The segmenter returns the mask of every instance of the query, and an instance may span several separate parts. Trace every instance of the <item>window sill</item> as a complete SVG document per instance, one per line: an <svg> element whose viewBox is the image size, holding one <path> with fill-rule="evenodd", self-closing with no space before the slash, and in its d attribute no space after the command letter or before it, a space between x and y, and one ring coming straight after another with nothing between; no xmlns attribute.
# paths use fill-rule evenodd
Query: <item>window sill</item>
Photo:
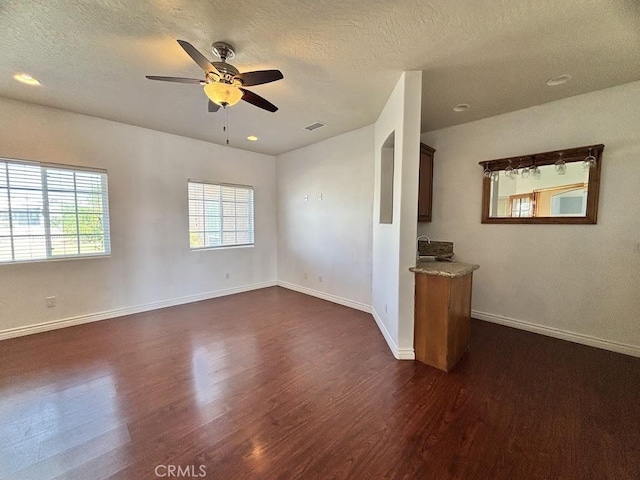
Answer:
<svg viewBox="0 0 640 480"><path fill-rule="evenodd" d="M37 259L29 260L24 260L4 262L0 262L0 267L10 265L32 264L37 263L43 263L80 260L95 259L111 258L111 254L86 255L71 256L48 258Z"/></svg>
<svg viewBox="0 0 640 480"><path fill-rule="evenodd" d="M211 251L220 250L239 249L243 249L254 248L255 244L248 244L246 245L241 245L225 246L213 247L191 248L190 249L191 253L192 252Z"/></svg>

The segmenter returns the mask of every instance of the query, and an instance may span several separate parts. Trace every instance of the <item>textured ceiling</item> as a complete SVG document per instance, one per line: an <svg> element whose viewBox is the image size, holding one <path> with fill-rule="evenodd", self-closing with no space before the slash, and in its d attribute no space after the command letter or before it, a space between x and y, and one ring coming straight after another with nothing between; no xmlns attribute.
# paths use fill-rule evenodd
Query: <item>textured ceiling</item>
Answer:
<svg viewBox="0 0 640 480"><path fill-rule="evenodd" d="M235 44L236 58L231 61L240 71L271 68L281 69L286 79L275 83L250 88L281 108L275 115L242 102L229 109L230 138L232 146L274 155L375 122L402 70L423 70L423 132L640 79L640 3L636 0L566 0L562 1L476 0L396 0L389 2L358 0L185 1L175 0L3 0L0 5L0 95L223 144L223 114L207 114L205 96L199 86L150 82L144 75L199 76L201 72L174 40L178 38L189 41L209 57L211 41L223 40ZM29 72L44 84L36 89L13 81L14 72ZM548 78L565 73L573 76L569 83L553 88L544 85ZM329 126L309 133L302 127L319 119ZM456 103L470 103L471 109L457 115L451 109ZM259 142L247 142L246 135L258 135Z"/></svg>

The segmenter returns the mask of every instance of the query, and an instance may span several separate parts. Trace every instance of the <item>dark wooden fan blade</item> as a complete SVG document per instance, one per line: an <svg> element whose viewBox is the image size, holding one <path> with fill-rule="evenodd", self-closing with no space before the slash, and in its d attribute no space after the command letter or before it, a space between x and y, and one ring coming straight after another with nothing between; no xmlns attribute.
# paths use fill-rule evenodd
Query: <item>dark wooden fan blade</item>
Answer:
<svg viewBox="0 0 640 480"><path fill-rule="evenodd" d="M154 80L170 82L190 84L201 84L204 82L198 79L178 77L156 76L146 76L147 79Z"/></svg>
<svg viewBox="0 0 640 480"><path fill-rule="evenodd" d="M257 71L241 73L235 77L239 78L244 86L253 86L268 83L279 80L284 78L282 73L278 70L266 70L262 71Z"/></svg>
<svg viewBox="0 0 640 480"><path fill-rule="evenodd" d="M220 74L216 68L216 67L212 65L210 61L205 57L192 45L188 42L181 40L176 40L182 47L185 51L205 72L213 72L220 76Z"/></svg>
<svg viewBox="0 0 640 480"><path fill-rule="evenodd" d="M210 100L209 99L208 106L208 111L211 112L217 112L219 109L221 107Z"/></svg>
<svg viewBox="0 0 640 480"><path fill-rule="evenodd" d="M252 104L258 107L266 110L270 112L275 112L279 109L277 107L262 97L248 90L241 88L243 95L242 100Z"/></svg>

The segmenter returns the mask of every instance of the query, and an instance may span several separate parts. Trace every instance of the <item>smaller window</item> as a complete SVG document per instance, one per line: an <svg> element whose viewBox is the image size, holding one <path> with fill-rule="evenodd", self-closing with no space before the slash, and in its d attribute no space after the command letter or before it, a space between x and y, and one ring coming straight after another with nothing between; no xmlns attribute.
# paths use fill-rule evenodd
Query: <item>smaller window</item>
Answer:
<svg viewBox="0 0 640 480"><path fill-rule="evenodd" d="M196 249L254 245L254 196L253 187L249 186L233 185L195 181L189 180L188 185L189 223L189 233L190 249Z"/></svg>
<svg viewBox="0 0 640 480"><path fill-rule="evenodd" d="M512 195L509 197L511 206L511 217L533 217L534 194L521 194L519 195Z"/></svg>

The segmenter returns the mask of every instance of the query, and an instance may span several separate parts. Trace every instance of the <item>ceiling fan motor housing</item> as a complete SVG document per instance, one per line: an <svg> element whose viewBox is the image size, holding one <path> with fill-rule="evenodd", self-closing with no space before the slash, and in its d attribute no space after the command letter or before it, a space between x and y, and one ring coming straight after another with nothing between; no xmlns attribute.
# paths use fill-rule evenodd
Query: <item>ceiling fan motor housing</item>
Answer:
<svg viewBox="0 0 640 480"><path fill-rule="evenodd" d="M233 66L227 63L227 60L232 60L235 56L235 52L233 46L225 42L214 42L212 45L212 53L222 61L218 62L211 62L221 74L220 81L232 84L234 79L240 72Z"/></svg>
<svg viewBox="0 0 640 480"><path fill-rule="evenodd" d="M239 71L233 66L227 63L223 62L214 62L212 63L221 75L220 80L221 80L227 83L232 83L233 79L239 74Z"/></svg>

